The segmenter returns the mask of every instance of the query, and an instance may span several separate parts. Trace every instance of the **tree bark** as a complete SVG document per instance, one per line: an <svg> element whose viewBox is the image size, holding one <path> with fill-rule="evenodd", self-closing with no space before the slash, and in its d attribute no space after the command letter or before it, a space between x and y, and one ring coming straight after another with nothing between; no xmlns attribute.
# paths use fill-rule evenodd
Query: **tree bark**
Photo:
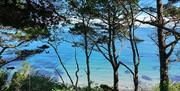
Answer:
<svg viewBox="0 0 180 91"><path fill-rule="evenodd" d="M160 91L168 91L169 82L168 73L168 58L166 54L166 45L165 38L163 33L163 29L162 28L160 28L164 26L163 21L163 5L162 0L157 0L157 18L159 27L158 28L158 43L159 51L160 67Z"/></svg>
<svg viewBox="0 0 180 91"><path fill-rule="evenodd" d="M160 69L160 91L169 91L168 88L169 90L168 85L169 87L169 83L168 70L168 64L164 61L168 61L162 58L161 60Z"/></svg>
<svg viewBox="0 0 180 91"><path fill-rule="evenodd" d="M75 58L76 66L77 69L75 73L76 78L75 87L76 91L78 91L78 85L79 77L78 73L80 70L78 61L77 57L77 53L76 48L75 46L75 56L74 54Z"/></svg>
<svg viewBox="0 0 180 91"><path fill-rule="evenodd" d="M138 91L138 66L135 66L135 70L133 71L135 71L134 76L134 91Z"/></svg>
<svg viewBox="0 0 180 91"><path fill-rule="evenodd" d="M87 32L87 30L84 31L84 36L85 50L86 61L86 65L87 73L86 71L87 76L88 86L88 91L91 91L91 86L90 73L90 64L89 60L90 56L89 58L88 45ZM86 24L84 22L84 21L83 19L83 24ZM84 25L84 26L85 26L85 25Z"/></svg>
<svg viewBox="0 0 180 91"><path fill-rule="evenodd" d="M114 81L113 86L113 91L119 91L118 84L119 86L118 81L119 83L119 78L118 74L119 76L118 71L118 67L113 66L113 76L114 80L113 83Z"/></svg>

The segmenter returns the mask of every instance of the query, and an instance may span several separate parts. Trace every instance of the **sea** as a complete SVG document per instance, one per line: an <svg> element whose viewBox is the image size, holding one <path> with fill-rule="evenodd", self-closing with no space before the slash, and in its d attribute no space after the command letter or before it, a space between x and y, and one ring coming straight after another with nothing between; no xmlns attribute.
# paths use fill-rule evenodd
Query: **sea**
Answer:
<svg viewBox="0 0 180 91"><path fill-rule="evenodd" d="M140 86L147 87L151 87L157 85L159 82L160 74L159 69L159 63L158 48L155 42L152 38L156 38L156 28L150 27L146 27L148 28L139 28L135 30L135 35L140 39L144 40L144 41L137 43L138 48L140 56L139 75L139 80ZM16 69L12 70L7 70L8 73L12 74L17 71L21 71L22 65L25 62L29 64L31 68L30 71L31 74L40 74L46 76L48 76L55 80L59 82L62 82L56 70L60 73L66 84L70 84L70 81L63 68L59 61L58 57L53 48L50 46L51 47L47 49L42 53L30 56L24 60L12 62L3 67L13 66ZM90 57L90 68L91 73L90 78L91 76L92 85L95 86L102 84L105 84L111 86L113 85L113 72L112 67L108 61L102 56L102 54L97 51L93 51ZM56 47L61 58L64 64L71 76L74 81L76 80L75 72L77 71L75 60L75 48L72 43L65 41L59 41L61 42L57 43ZM119 57L119 59L123 62L133 70L133 58L130 43L127 39L122 39L121 42L117 42L116 46ZM81 47L77 47L76 50L77 55L77 59L80 69L79 73L78 74L79 78L79 82L78 85L81 86L87 86L86 71L86 65L84 49ZM133 88L133 77L131 73L122 65L120 65L119 70L119 83L120 87L127 88ZM180 62L173 62L169 63L169 72L168 70L170 80L173 82L180 82ZM46 41L47 40L36 40L38 41L33 41L28 44L28 46L27 46L18 47L17 51L19 49L34 49L40 46L45 44L48 45ZM180 43L178 43L170 59L173 60L177 58L176 54L180 48ZM65 33L58 35L60 36L64 39L69 39L69 40L73 37L68 33L70 32L65 32ZM15 55L8 52L3 55L3 58L11 59L10 58ZM76 38L76 36L73 36L74 38L77 42L81 38ZM68 27L64 28L63 29L63 30L68 31ZM11 51L13 50L8 50Z"/></svg>

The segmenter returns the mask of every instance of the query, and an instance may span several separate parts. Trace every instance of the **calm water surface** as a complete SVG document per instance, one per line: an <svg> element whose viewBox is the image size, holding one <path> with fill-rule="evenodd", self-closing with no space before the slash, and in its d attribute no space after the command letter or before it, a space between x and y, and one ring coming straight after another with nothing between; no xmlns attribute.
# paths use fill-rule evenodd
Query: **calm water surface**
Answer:
<svg viewBox="0 0 180 91"><path fill-rule="evenodd" d="M158 55L158 50L155 44L151 39L152 38L148 37L155 33L155 29L151 28L140 28L136 31L136 35L141 39L145 40L144 42L138 43L138 47L140 52L141 60L141 62L139 68L139 73L140 83L144 86L151 86L157 84L159 80L159 63L157 53ZM59 64L59 62L57 56L52 48L50 48L45 50L50 52L48 53L43 52L45 53L35 55L35 56L30 57L25 61L28 61L32 68L31 70L34 72L38 71L46 75L50 75L52 78L56 78L59 79L59 78L55 70L56 69L58 69L61 74L66 82L66 83L70 83L66 75ZM91 74L92 80L96 86L100 83L103 84L107 84L111 86L113 82L112 81L112 68L108 61L100 54L95 52L93 52L90 62L91 68ZM65 65L68 69L73 78L74 79L75 79L75 75L74 74L76 70L76 67L74 57L74 48L68 43L62 43L57 47L59 48L59 52ZM122 45L118 44L117 46L123 46L120 50L120 60L121 60L133 69L133 62L132 58L131 47L129 43L130 42L125 40L120 44ZM86 67L85 62L85 56L82 48L78 48L77 51L77 56L80 67L79 78L80 76L79 83L81 85L86 85L86 78L85 71ZM124 87L132 87L133 85L133 81L132 76L129 71L128 71L122 66L120 66L119 71L120 85ZM175 80L180 82L180 63L172 63L169 66L170 68L169 72L171 80ZM38 45L43 44L42 42L33 42L30 44L30 48L34 48ZM21 62L15 62L7 65L9 66L13 65L17 66L21 65ZM178 44L176 48L180 48L180 44ZM8 55L4 55L4 56L8 57ZM173 55L172 58L174 57Z"/></svg>

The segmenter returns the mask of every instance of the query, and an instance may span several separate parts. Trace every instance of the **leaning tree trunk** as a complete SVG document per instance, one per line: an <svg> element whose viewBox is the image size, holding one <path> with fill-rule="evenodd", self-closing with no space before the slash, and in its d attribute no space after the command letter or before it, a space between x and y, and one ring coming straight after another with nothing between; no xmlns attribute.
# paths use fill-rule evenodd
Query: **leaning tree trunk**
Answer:
<svg viewBox="0 0 180 91"><path fill-rule="evenodd" d="M158 27L158 42L159 46L158 44L159 50L160 66L160 91L168 91L169 80L168 75L168 58L166 54L166 45L164 36L162 27L164 26L163 21L163 5L162 0L157 0L157 14L158 18L157 18L159 26Z"/></svg>

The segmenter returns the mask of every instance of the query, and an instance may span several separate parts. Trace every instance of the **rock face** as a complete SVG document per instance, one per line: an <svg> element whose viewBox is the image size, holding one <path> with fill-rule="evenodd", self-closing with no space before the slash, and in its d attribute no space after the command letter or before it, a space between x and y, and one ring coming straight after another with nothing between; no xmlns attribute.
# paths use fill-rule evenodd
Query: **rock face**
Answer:
<svg viewBox="0 0 180 91"><path fill-rule="evenodd" d="M102 84L99 86L105 91L112 91L112 88L106 85Z"/></svg>
<svg viewBox="0 0 180 91"><path fill-rule="evenodd" d="M14 67L10 66L12 67L7 67L7 70L12 70L16 68Z"/></svg>
<svg viewBox="0 0 180 91"><path fill-rule="evenodd" d="M131 73L127 70L123 72L126 74L130 74Z"/></svg>
<svg viewBox="0 0 180 91"><path fill-rule="evenodd" d="M6 60L2 59L0 59L0 64L2 64L6 63Z"/></svg>
<svg viewBox="0 0 180 91"><path fill-rule="evenodd" d="M134 38L134 39L137 43L141 42L145 41L144 40L137 37Z"/></svg>
<svg viewBox="0 0 180 91"><path fill-rule="evenodd" d="M180 75L173 75L175 76L171 77L171 80L174 82L180 82Z"/></svg>
<svg viewBox="0 0 180 91"><path fill-rule="evenodd" d="M16 52L16 53L18 56L19 60L23 60L28 57L32 55L42 53L44 51L41 49L37 49L33 50L21 50Z"/></svg>
<svg viewBox="0 0 180 91"><path fill-rule="evenodd" d="M141 78L148 81L152 81L152 78L149 77L145 75L141 75L143 76Z"/></svg>
<svg viewBox="0 0 180 91"><path fill-rule="evenodd" d="M49 46L45 44L39 47L37 47L41 49L45 49L49 48Z"/></svg>

